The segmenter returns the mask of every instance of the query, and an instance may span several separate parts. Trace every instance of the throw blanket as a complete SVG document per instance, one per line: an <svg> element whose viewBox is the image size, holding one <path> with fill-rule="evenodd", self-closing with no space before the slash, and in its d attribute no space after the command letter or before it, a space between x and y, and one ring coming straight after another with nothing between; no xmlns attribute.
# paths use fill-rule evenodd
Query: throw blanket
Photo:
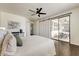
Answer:
<svg viewBox="0 0 79 59"><path fill-rule="evenodd" d="M3 40L2 41L1 47L1 51L0 55L3 56L10 56L15 55L16 49L16 40L14 36L9 32L8 31L5 35Z"/></svg>

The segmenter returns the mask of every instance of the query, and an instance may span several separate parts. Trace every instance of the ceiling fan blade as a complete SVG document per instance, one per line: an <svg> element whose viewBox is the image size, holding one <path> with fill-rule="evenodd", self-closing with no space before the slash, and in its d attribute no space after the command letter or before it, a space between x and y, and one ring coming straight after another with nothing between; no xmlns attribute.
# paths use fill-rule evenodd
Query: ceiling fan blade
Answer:
<svg viewBox="0 0 79 59"><path fill-rule="evenodd" d="M41 8L38 10L41 11L43 9Z"/></svg>
<svg viewBox="0 0 79 59"><path fill-rule="evenodd" d="M36 13L36 12L30 9L28 10L34 13Z"/></svg>
<svg viewBox="0 0 79 59"><path fill-rule="evenodd" d="M40 14L37 15L40 17Z"/></svg>
<svg viewBox="0 0 79 59"><path fill-rule="evenodd" d="M40 13L40 12L42 9L43 8L37 9L39 8L35 9L38 11L35 13Z"/></svg>
<svg viewBox="0 0 79 59"><path fill-rule="evenodd" d="M38 14L42 14L46 15L46 13L40 13Z"/></svg>
<svg viewBox="0 0 79 59"><path fill-rule="evenodd" d="M39 10L37 7L36 10Z"/></svg>

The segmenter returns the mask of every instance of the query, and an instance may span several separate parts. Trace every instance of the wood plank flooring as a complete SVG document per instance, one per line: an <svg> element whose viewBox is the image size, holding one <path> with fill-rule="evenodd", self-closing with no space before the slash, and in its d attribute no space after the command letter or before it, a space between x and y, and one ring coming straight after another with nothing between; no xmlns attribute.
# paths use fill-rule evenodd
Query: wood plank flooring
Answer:
<svg viewBox="0 0 79 59"><path fill-rule="evenodd" d="M55 39L55 44L56 52L56 56L79 56L79 46L74 45L67 43L69 42L57 41Z"/></svg>

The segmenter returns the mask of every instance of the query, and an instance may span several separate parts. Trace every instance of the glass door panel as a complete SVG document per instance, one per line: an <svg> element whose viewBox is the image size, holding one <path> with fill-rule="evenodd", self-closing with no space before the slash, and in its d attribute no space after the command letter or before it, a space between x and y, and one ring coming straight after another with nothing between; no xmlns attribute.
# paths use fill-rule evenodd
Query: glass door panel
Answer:
<svg viewBox="0 0 79 59"><path fill-rule="evenodd" d="M61 18L59 20L59 34L58 32L59 40L60 40L69 42L69 16Z"/></svg>
<svg viewBox="0 0 79 59"><path fill-rule="evenodd" d="M51 33L52 39L58 40L58 19L54 19L53 21L52 19L52 28Z"/></svg>

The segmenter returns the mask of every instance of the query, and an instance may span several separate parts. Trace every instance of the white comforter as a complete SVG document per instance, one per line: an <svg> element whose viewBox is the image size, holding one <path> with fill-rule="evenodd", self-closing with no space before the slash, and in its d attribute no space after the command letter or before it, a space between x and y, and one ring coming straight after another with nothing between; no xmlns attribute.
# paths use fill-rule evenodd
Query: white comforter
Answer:
<svg viewBox="0 0 79 59"><path fill-rule="evenodd" d="M54 43L54 41L50 39L38 36L34 35L26 38L21 39L23 40L23 46L22 47L18 47L17 50L16 55L21 56L43 56L56 55Z"/></svg>

